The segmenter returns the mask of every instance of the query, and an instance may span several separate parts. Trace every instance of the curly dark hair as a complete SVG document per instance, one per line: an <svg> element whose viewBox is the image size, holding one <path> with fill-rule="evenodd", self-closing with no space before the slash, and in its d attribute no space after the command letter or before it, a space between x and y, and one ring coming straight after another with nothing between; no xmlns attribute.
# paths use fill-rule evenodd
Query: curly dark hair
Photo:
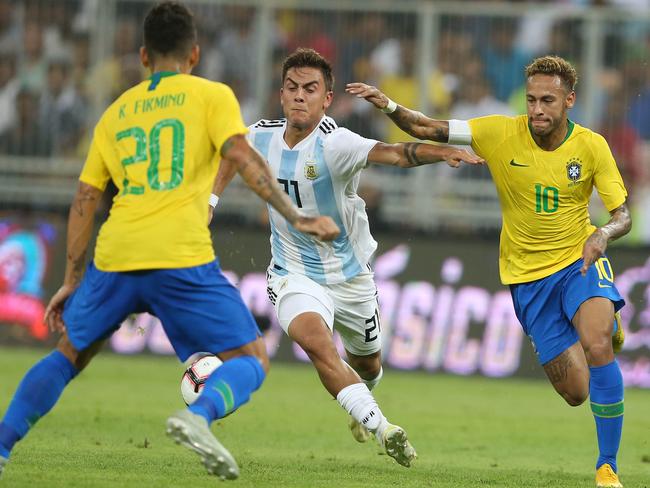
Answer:
<svg viewBox="0 0 650 488"><path fill-rule="evenodd" d="M573 66L568 61L558 56L548 55L534 59L532 63L525 68L525 73L527 78L537 74L542 74L554 76L558 76L561 80L564 86L570 91L574 91L578 80L577 72Z"/></svg>
<svg viewBox="0 0 650 488"><path fill-rule="evenodd" d="M197 33L193 15L187 7L175 1L165 1L154 6L147 14L144 21L144 46L149 56L153 57L157 55L184 58L190 53L191 49L197 42Z"/></svg>
<svg viewBox="0 0 650 488"><path fill-rule="evenodd" d="M333 91L334 85L334 78L331 64L321 55L316 51L310 48L298 48L284 60L282 70L282 85L284 83L288 69L295 68L309 67L318 69L322 72L325 83L326 91Z"/></svg>

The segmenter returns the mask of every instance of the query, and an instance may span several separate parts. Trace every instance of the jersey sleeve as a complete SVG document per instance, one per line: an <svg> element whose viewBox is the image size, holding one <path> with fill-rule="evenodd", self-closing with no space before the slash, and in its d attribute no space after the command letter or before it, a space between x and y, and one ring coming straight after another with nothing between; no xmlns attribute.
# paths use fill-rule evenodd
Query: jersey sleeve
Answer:
<svg viewBox="0 0 650 488"><path fill-rule="evenodd" d="M324 155L331 169L335 171L337 175L348 177L353 175L362 169L367 166L367 160L370 150L376 145L378 141L365 138L345 128L337 128L324 143Z"/></svg>
<svg viewBox="0 0 650 488"><path fill-rule="evenodd" d="M232 90L227 86L219 83L212 91L208 113L208 130L212 141L216 149L217 154L221 155L221 149L225 141L234 135L241 134L247 134L248 130L243 121L239 104Z"/></svg>
<svg viewBox="0 0 650 488"><path fill-rule="evenodd" d="M627 197L627 192L613 156L609 147L605 139L600 134L594 134L595 161L594 178L594 185L598 192L600 197L608 211L612 211L622 205L625 201Z"/></svg>
<svg viewBox="0 0 650 488"><path fill-rule="evenodd" d="M79 178L79 180L95 187L103 191L110 179L110 174L106 162L102 153L108 150L108 142L103 129L102 119L95 128L88 155Z"/></svg>
<svg viewBox="0 0 650 488"><path fill-rule="evenodd" d="M490 116L475 118L468 121L471 131L471 146L475 153L487 160L492 153L501 145L506 136L507 124L510 119L509 117L498 115L492 115Z"/></svg>

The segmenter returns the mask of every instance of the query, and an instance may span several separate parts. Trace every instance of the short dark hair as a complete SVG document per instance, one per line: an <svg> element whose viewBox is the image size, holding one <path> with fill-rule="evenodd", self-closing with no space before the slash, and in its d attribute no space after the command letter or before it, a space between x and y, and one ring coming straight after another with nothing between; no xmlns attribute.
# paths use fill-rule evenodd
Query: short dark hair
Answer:
<svg viewBox="0 0 650 488"><path fill-rule="evenodd" d="M149 56L154 57L158 55L184 58L188 56L192 47L197 43L197 33L193 15L187 7L175 1L165 1L154 6L148 13L144 21L144 46Z"/></svg>
<svg viewBox="0 0 650 488"><path fill-rule="evenodd" d="M566 60L558 56L549 55L534 59L532 63L527 66L525 70L526 76L528 78L537 74L541 74L553 76L558 76L561 80L564 86L570 91L574 91L578 80L577 72L573 66Z"/></svg>
<svg viewBox="0 0 650 488"><path fill-rule="evenodd" d="M334 78L331 65L325 58L316 51L310 48L298 48L284 60L282 71L282 83L284 83L288 70L294 68L300 68L307 67L319 69L322 73L325 83L326 91L333 91L334 85Z"/></svg>

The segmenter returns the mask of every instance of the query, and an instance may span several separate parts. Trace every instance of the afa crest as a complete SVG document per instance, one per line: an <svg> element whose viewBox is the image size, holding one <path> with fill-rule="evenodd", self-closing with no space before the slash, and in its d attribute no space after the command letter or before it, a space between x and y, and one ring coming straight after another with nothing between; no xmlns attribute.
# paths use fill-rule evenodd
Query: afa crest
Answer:
<svg viewBox="0 0 650 488"><path fill-rule="evenodd" d="M582 167L581 160L577 158L573 158L568 161L566 166L568 179L574 182L578 181L582 175Z"/></svg>
<svg viewBox="0 0 650 488"><path fill-rule="evenodd" d="M318 178L318 174L317 167L316 163L308 162L306 162L304 168L304 173L306 178L310 180L314 180Z"/></svg>

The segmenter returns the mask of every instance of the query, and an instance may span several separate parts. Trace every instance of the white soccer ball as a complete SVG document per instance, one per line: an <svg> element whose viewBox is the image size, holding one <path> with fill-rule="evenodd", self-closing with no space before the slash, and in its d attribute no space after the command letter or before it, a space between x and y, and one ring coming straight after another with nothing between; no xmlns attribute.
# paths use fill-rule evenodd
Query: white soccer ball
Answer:
<svg viewBox="0 0 650 488"><path fill-rule="evenodd" d="M181 382L181 394L187 406L191 405L198 397L204 387L206 381L213 371L224 363L215 355L206 355L194 361L184 372Z"/></svg>

